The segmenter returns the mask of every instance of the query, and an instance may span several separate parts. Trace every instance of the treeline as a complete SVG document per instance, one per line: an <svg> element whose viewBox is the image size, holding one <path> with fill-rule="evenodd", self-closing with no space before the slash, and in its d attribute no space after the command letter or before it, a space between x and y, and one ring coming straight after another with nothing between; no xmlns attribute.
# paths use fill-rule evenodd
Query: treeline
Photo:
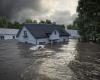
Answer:
<svg viewBox="0 0 100 80"><path fill-rule="evenodd" d="M67 29L76 30L80 29L79 28L77 23L75 23L67 25Z"/></svg>
<svg viewBox="0 0 100 80"><path fill-rule="evenodd" d="M78 14L78 18L74 21L76 22L78 26L79 32L81 36L82 41L89 42L89 41L96 42L100 42L100 0L79 0L77 10Z"/></svg>
<svg viewBox="0 0 100 80"><path fill-rule="evenodd" d="M23 24L28 23L41 24L56 24L56 22L52 22L51 20L47 20L43 21L45 20L38 21L36 20L26 19L25 22L21 23L16 21L12 22L5 17L0 17L0 28L10 28L17 29L21 28Z"/></svg>
<svg viewBox="0 0 100 80"><path fill-rule="evenodd" d="M12 22L10 21L5 17L0 17L0 28L13 28L17 29L22 25L20 23L15 21L16 22Z"/></svg>

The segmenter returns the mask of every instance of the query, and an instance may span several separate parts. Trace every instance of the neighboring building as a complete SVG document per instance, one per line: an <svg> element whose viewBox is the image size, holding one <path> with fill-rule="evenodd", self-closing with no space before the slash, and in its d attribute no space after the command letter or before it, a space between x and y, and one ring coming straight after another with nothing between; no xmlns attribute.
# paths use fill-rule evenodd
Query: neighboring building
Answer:
<svg viewBox="0 0 100 80"><path fill-rule="evenodd" d="M51 43L56 42L62 42L66 41L64 42L68 41L69 37L69 34L64 30L66 29L60 26L60 25L46 24L25 24L22 29L20 29L17 35L17 38L19 42L23 42L35 44L35 45L38 44L45 44L50 43L53 42Z"/></svg>
<svg viewBox="0 0 100 80"><path fill-rule="evenodd" d="M69 38L72 39L78 39L80 36L78 32L78 30L76 30L66 29L66 31L70 34Z"/></svg>
<svg viewBox="0 0 100 80"><path fill-rule="evenodd" d="M0 28L0 40L5 40L12 39L16 39L16 36L18 32L18 29L10 29L4 28Z"/></svg>

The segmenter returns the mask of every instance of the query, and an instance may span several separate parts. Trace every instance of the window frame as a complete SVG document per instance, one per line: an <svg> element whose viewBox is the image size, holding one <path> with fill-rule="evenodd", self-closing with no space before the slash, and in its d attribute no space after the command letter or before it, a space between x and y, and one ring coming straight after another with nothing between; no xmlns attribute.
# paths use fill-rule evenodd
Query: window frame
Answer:
<svg viewBox="0 0 100 80"><path fill-rule="evenodd" d="M27 38L28 37L27 32L28 31L24 31L24 38Z"/></svg>

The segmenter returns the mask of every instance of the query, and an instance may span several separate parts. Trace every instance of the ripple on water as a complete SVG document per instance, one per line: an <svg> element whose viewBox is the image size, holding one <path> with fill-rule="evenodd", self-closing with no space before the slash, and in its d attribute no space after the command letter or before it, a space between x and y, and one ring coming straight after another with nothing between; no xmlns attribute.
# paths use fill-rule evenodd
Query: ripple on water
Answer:
<svg viewBox="0 0 100 80"><path fill-rule="evenodd" d="M40 77L41 74L43 79L35 79L38 80L71 80L72 76L73 78L74 73L73 72L68 66L71 61L75 59L75 55L77 54L73 53L75 51L75 47L77 43L75 42L77 41L72 41L71 43L70 41L68 45L65 45L60 48L62 51L63 52L57 52L54 56L53 54L53 59L52 57L46 58L41 58L38 60L43 62L39 63L38 62L37 60L36 64L32 65L32 66L30 70L27 74L31 72L37 72L34 74L40 75L36 77ZM37 68L34 68L35 67L38 67L38 71ZM33 71L32 68L34 69ZM46 79L47 78L49 79Z"/></svg>

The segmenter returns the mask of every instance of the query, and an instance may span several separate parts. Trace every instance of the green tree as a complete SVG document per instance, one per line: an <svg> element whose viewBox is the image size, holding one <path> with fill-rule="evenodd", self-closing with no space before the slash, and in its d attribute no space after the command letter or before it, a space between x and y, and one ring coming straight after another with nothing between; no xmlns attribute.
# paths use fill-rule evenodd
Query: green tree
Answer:
<svg viewBox="0 0 100 80"><path fill-rule="evenodd" d="M42 20L38 23L43 24L53 24L52 21L47 19L48 20Z"/></svg>
<svg viewBox="0 0 100 80"><path fill-rule="evenodd" d="M7 28L8 26L8 21L6 17L0 17L0 27L3 28Z"/></svg>
<svg viewBox="0 0 100 80"><path fill-rule="evenodd" d="M35 20L31 23L38 24L37 20Z"/></svg>
<svg viewBox="0 0 100 80"><path fill-rule="evenodd" d="M75 24L71 24L67 25L67 29L78 30L78 26L77 23L73 23Z"/></svg>
<svg viewBox="0 0 100 80"><path fill-rule="evenodd" d="M39 23L41 24L45 24L46 22L43 20L42 19Z"/></svg>
<svg viewBox="0 0 100 80"><path fill-rule="evenodd" d="M89 40L96 42L98 41L96 40L100 37L96 35L99 34L100 30L99 32L100 28L99 26L100 24L100 1L98 0L79 0L77 9L78 15L77 22L79 29L80 34L82 37L83 41L91 41Z"/></svg>
<svg viewBox="0 0 100 80"><path fill-rule="evenodd" d="M11 28L20 29L22 24L20 24L20 23L15 21L13 24L13 27Z"/></svg>
<svg viewBox="0 0 100 80"><path fill-rule="evenodd" d="M52 24L51 20L46 19L48 20L44 21L47 23L45 24Z"/></svg>
<svg viewBox="0 0 100 80"><path fill-rule="evenodd" d="M32 19L26 19L25 23L33 23Z"/></svg>

